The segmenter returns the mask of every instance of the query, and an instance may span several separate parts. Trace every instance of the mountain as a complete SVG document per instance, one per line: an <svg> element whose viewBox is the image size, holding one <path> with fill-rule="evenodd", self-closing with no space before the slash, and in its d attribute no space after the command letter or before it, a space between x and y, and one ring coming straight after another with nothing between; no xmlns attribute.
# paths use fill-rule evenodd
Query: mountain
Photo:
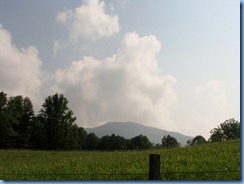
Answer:
<svg viewBox="0 0 244 184"><path fill-rule="evenodd" d="M141 134L147 136L150 141L151 142L156 144L159 143L161 144L161 141L164 135L169 135L174 137L178 140L177 141L181 143L181 146L185 146L187 144L187 140L192 139L193 139L193 137L184 135L176 132L173 132L159 129L145 126L134 122L110 122L103 125L97 127L91 128L85 128L88 134L89 133L94 133L99 137L101 138L102 136L116 134L114 135L119 135L124 137L125 138L129 139L133 137L137 136Z"/></svg>

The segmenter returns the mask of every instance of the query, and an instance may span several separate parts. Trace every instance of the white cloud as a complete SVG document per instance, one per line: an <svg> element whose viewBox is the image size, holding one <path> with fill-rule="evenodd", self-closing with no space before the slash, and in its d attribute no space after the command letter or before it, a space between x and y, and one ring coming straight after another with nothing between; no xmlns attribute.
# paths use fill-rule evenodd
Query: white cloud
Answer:
<svg viewBox="0 0 244 184"><path fill-rule="evenodd" d="M73 10L66 10L62 12L59 12L56 17L56 21L67 26L69 30L70 34L70 40L75 41L79 40L81 38L91 40L96 40L101 38L110 36L116 33L120 30L119 22L119 19L117 15L109 15L105 13L105 4L103 1L97 0L85 0L83 4L79 7L78 7Z"/></svg>
<svg viewBox="0 0 244 184"><path fill-rule="evenodd" d="M67 11L59 12L58 12L56 17L56 21L60 23L64 23L68 21L68 19L71 19L73 15L73 14L72 10L65 10Z"/></svg>
<svg viewBox="0 0 244 184"><path fill-rule="evenodd" d="M35 47L31 46L27 48L23 49L19 49L15 47L15 46L12 42L11 34L0 24L0 82L1 90L10 95L21 95L30 97L35 106L38 101L40 89L42 84L41 77L41 70L40 70L42 62L38 56L38 51Z"/></svg>
<svg viewBox="0 0 244 184"><path fill-rule="evenodd" d="M226 107L228 103L228 99L224 91L223 85L218 81L216 80L210 80L212 81L208 81L204 84L197 87L195 91L197 95L205 98L209 101L213 108L221 110L225 108Z"/></svg>
<svg viewBox="0 0 244 184"><path fill-rule="evenodd" d="M134 121L144 123L148 123L152 126L168 129L172 126L171 115L171 109L177 104L177 96L174 87L176 80L173 76L164 76L160 75L158 66L155 57L160 49L160 42L152 35L140 37L137 33L133 32L125 35L116 54L101 61L91 57L85 57L81 60L73 62L70 67L64 70L57 70L54 77L55 83L53 90L64 94L70 101L70 105L78 118L78 123L82 126L94 126L109 121Z"/></svg>

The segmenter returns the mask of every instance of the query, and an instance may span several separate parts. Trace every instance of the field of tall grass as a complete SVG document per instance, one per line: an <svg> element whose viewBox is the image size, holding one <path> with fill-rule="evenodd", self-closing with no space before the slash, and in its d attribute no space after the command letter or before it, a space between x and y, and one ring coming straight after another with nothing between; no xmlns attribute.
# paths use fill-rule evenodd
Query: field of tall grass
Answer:
<svg viewBox="0 0 244 184"><path fill-rule="evenodd" d="M0 150L0 179L5 180L148 180L149 158L149 154L160 154L161 180L240 180L240 139L229 141L203 144L189 147L179 148L138 151L110 152L90 151L64 151L60 152L52 151L11 150Z"/></svg>

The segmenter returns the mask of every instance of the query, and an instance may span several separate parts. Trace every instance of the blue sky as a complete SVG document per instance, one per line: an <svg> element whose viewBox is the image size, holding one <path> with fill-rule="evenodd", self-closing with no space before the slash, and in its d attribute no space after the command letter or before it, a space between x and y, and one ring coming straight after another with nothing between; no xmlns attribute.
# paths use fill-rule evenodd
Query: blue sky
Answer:
<svg viewBox="0 0 244 184"><path fill-rule="evenodd" d="M240 119L240 1L234 0L144 0L107 0L41 1L14 0L10 1L0 1L0 88L9 95L18 95L29 96L34 104L36 113L40 110L42 103L47 96L57 92L62 93L68 98L70 107L78 118L76 122L79 126L88 127L97 126L109 121L135 121L145 125L182 133L190 136L203 135L207 140L211 129L230 118Z"/></svg>

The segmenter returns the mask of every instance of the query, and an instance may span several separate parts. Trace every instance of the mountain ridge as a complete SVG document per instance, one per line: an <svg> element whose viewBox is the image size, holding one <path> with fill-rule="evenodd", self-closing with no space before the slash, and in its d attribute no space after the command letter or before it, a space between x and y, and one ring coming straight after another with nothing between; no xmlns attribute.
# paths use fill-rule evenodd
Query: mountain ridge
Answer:
<svg viewBox="0 0 244 184"><path fill-rule="evenodd" d="M163 130L158 128L151 127L134 122L109 122L102 125L92 128L85 128L88 134L89 133L95 133L97 136L101 138L102 136L115 134L116 135L122 136L125 138L129 139L133 137L137 136L141 134L147 136L150 141L151 142L157 144L157 143L161 144L161 141L164 135L169 135L174 137L178 140L177 141L181 143L181 147L187 145L187 140L192 139L194 138L191 136L184 135L180 133L176 132Z"/></svg>

